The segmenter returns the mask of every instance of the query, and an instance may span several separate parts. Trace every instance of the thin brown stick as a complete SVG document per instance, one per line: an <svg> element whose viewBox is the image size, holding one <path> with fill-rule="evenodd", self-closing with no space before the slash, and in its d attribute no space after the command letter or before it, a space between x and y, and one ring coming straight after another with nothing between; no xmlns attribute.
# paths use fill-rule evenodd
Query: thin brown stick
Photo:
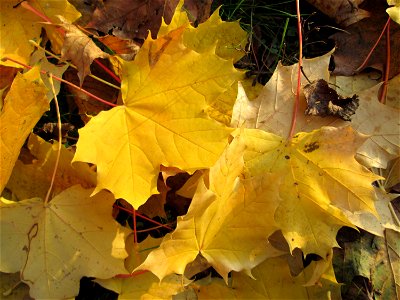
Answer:
<svg viewBox="0 0 400 300"><path fill-rule="evenodd" d="M386 58L385 71L383 84L382 89L382 93L381 93L379 101L384 104L386 103L386 100L388 85L390 70L391 51L390 38L390 22L391 18L389 16L388 19L386 29Z"/></svg>

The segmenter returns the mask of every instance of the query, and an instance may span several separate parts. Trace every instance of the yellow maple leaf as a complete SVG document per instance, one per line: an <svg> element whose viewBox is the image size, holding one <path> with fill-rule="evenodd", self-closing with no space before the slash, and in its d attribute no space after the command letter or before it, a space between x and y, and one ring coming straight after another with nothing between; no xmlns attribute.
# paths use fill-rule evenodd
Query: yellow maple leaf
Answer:
<svg viewBox="0 0 400 300"><path fill-rule="evenodd" d="M95 192L105 188L113 192L116 198L124 198L136 208L145 202L151 194L156 193L156 182L160 165L177 167L188 171L211 166L222 152L227 143L227 139L231 130L208 118L204 111L206 103L224 92L238 77L240 73L234 69L232 63L216 56L213 49L200 54L185 47L182 42L183 27L154 40L150 37L146 40L133 62L125 62L123 66L122 91L124 105L99 114L95 117L81 130L74 161L85 161L97 164L98 184Z"/></svg>
<svg viewBox="0 0 400 300"><path fill-rule="evenodd" d="M24 163L18 159L16 163L6 187L11 191L16 198L21 200L36 197L45 198L51 182L51 175L54 169L55 164L58 151L58 142L50 143L31 133L27 143L30 153L36 158L30 163ZM84 163L75 163L71 167L71 163L73 156L73 152L62 146L61 150L59 163L52 190L51 196L53 197L69 187L78 184L85 188L94 188L96 185L96 175L94 171L90 169L88 165Z"/></svg>
<svg viewBox="0 0 400 300"><path fill-rule="evenodd" d="M0 131L1 158L0 163L0 191L2 191L8 180L23 144L34 126L45 111L49 109L49 101L46 96L47 90L40 76L39 68L36 67L24 74L17 74L4 101L4 105L0 115L0 122L1 126Z"/></svg>
<svg viewBox="0 0 400 300"><path fill-rule="evenodd" d="M30 295L35 298L44 299L63 299L76 296L79 290L79 280L84 276L106 278L125 272L123 259L127 256L125 249L125 237L129 231L118 224L112 217L109 209L115 201L110 193L102 192L90 198L91 190L86 190L77 185L64 191L58 195L45 207L41 198L35 198L14 202L1 198L0 207L2 217L0 221L2 230L1 238L2 254L0 260L0 269L4 272L12 272L21 271L21 279L30 286Z"/></svg>
<svg viewBox="0 0 400 300"><path fill-rule="evenodd" d="M28 64L30 55L34 50L34 46L28 40L34 40L38 41L40 38L41 30L44 25L42 24L43 20L32 12L24 8L19 0L2 0L0 3L0 18L1 22L0 33L1 39L0 50L0 64L13 67L21 68L21 65L8 61L2 61L1 59L5 57L11 58L25 64ZM50 18L53 22L57 20L55 15L62 15L71 22L79 18L80 14L68 1L64 0L56 1L38 0L36 1L26 1L32 6L39 11ZM54 28L48 29L49 37L53 40L59 38L59 33L54 33Z"/></svg>
<svg viewBox="0 0 400 300"><path fill-rule="evenodd" d="M220 278L214 278L209 282L194 282L193 287L198 299L269 299L271 300L278 299L340 299L340 285L329 280L329 277L333 271L332 264L321 279L322 286L305 286L311 273L314 272L317 263L313 262L301 273L295 277L291 275L285 256L277 256L279 257L269 258L253 269L253 273L255 280L242 273L232 272L232 284L228 287Z"/></svg>
<svg viewBox="0 0 400 300"><path fill-rule="evenodd" d="M165 237L159 248L151 252L144 263L139 266L136 270L147 269L154 273L161 280L167 275L173 273L183 274L187 265L201 255L214 267L225 280L231 270L239 271L243 270L249 273L252 268L265 259L268 254L267 243L267 237L277 229L273 217L277 204L263 195L268 191L272 194L278 193L278 185L269 184L277 181L273 174L267 174L249 179L241 179L243 170L243 157L244 146L238 137L232 143L217 162L210 170L209 182L205 182L204 178L200 182L187 214L179 218L176 230Z"/></svg>
<svg viewBox="0 0 400 300"><path fill-rule="evenodd" d="M167 25L163 20L157 37L160 37L183 26L185 27L185 31L183 35L183 42L185 46L200 53L207 51L211 47L216 47L215 54L225 59L232 59L235 63L246 54L244 49L247 43L247 34L240 26L239 21L231 22L222 21L219 15L219 8L215 10L211 16L204 22L195 27L191 25L187 14L183 9L184 0L181 0L177 6L170 24Z"/></svg>
<svg viewBox="0 0 400 300"><path fill-rule="evenodd" d="M253 176L269 172L280 174L282 180L277 194L271 194L265 191L265 197L275 198L280 203L275 213L275 220L282 231L290 246L292 252L297 246L306 254L315 253L324 258L332 247L337 246L336 239L336 233L341 226L353 226L341 210L353 212L363 210L377 215L374 205L375 197L372 182L382 177L373 174L358 163L354 158L357 148L368 138L356 132L350 127L335 128L331 127L323 127L310 133L297 133L290 142L273 134L261 130L253 129L245 130L241 137L245 140L246 148L244 155L244 159L247 172Z"/></svg>
<svg viewBox="0 0 400 300"><path fill-rule="evenodd" d="M296 75L297 65L285 66L279 63L273 75L260 94L258 98L250 102L242 91L233 109L232 126L244 126L248 128L256 128L271 132L281 136L287 137L290 131L290 120L293 114L293 97L297 81ZM400 123L398 122L399 110L383 104L378 101L378 95L379 85L358 93L360 101L360 105L352 119L351 124L353 128L362 133L370 136L363 146L358 150L359 156L367 167L375 167L386 168L387 162L400 155ZM326 126L332 126L339 127L348 125L349 123L334 117L324 117L305 115L306 101L302 92L296 124L296 132L309 131ZM329 75L328 66L332 52L320 57L304 60L303 70L311 81L322 79L329 81ZM303 75L302 85L308 84ZM338 93L342 93L339 86Z"/></svg>

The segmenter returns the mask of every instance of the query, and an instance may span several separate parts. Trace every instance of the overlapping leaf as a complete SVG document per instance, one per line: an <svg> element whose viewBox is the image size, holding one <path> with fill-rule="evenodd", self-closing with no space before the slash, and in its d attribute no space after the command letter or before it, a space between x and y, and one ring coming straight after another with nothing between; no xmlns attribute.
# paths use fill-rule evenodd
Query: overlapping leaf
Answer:
<svg viewBox="0 0 400 300"><path fill-rule="evenodd" d="M284 137L288 136L290 129L290 120L293 113L293 97L295 89L297 65L288 66L278 65L272 77L256 100L249 102L242 92L236 103L233 112L232 123L235 127L243 124L248 128L257 128L277 134ZM399 156L400 146L400 124L398 120L399 110L380 103L377 98L379 85L358 93L361 104L352 118L351 126L360 132L371 136L358 152L366 166L385 168L389 160ZM299 111L296 124L296 132L309 131L328 125L338 127L349 124L334 117L324 117L303 115L307 104L303 95L300 99ZM330 53L321 57L305 60L303 70L311 81L322 79L329 81L328 65L330 57ZM302 84L307 84L306 79L302 78Z"/></svg>
<svg viewBox="0 0 400 300"><path fill-rule="evenodd" d="M46 95L47 89L40 77L39 67L37 67L24 74L17 74L17 75L5 99L5 102L0 115L0 121L1 125L0 134L1 151L0 170L0 192L5 187L19 154L20 149L34 126L45 111L49 109L49 101Z"/></svg>
<svg viewBox="0 0 400 300"><path fill-rule="evenodd" d="M273 134L258 130L246 130L243 136L246 146L244 160L247 171L253 176L269 172L279 174L283 182L279 186L279 193L271 194L265 190L265 196L280 203L275 213L275 220L289 244L291 251L297 247L301 249L304 254L313 253L325 257L332 247L337 246L336 239L336 233L341 226L352 226L341 210L353 212L361 210L368 211L376 215L374 204L375 196L372 182L380 178L357 163L354 157L357 148L365 141L366 137L356 132L350 127L337 128L331 127L324 127L309 133L297 133L290 142Z"/></svg>
<svg viewBox="0 0 400 300"><path fill-rule="evenodd" d="M125 237L127 230L118 225L111 215L111 209L114 199L109 193L103 192L93 197L89 197L92 190L86 190L76 185L57 195L46 207L41 198L35 198L14 202L1 198L0 208L2 217L1 222L2 233L1 237L2 253L0 263L0 269L4 272L12 272L21 271L21 279L30 286L30 295L35 298L48 299L62 299L78 295L79 281L82 276L91 276L101 278L108 278L124 271L123 260L126 256L125 245Z"/></svg>
<svg viewBox="0 0 400 300"><path fill-rule="evenodd" d="M222 152L227 143L229 129L208 118L204 111L207 103L228 89L238 77L240 73L234 69L231 61L227 61L215 55L213 47L201 55L185 47L182 41L182 36L185 28L181 27L155 40L148 37L133 62L124 64L122 83L122 90L124 105L102 113L92 119L80 132L76 155L74 159L93 163L97 165L98 181L96 192L104 188L111 190L117 198L124 198L136 208L145 202L152 193L156 193L155 185L160 164L178 167L183 170L191 170L210 167Z"/></svg>
<svg viewBox="0 0 400 300"><path fill-rule="evenodd" d="M1 22L0 33L1 39L0 54L0 58L9 57L14 59L22 63L28 64L30 55L34 48L29 42L29 40L39 40L42 27L43 20L32 12L24 8L20 0L5 0L0 2L0 18ZM36 9L45 15L49 16L54 21L56 21L56 15L63 15L68 21L73 22L81 15L67 0L53 1L39 0L37 1L26 1ZM13 62L0 60L0 64L19 68L22 66ZM49 33L51 38L55 38L54 27Z"/></svg>
<svg viewBox="0 0 400 300"><path fill-rule="evenodd" d="M194 260L200 254L227 280L228 273L232 270L239 271L243 270L247 273L268 256L267 237L277 229L273 217L278 201L269 197L265 197L265 193L277 194L278 185L270 183L278 181L273 174L267 174L249 179L241 179L243 170L243 143L237 137L217 162L210 170L209 183L203 178L200 182L187 214L179 219L176 230L165 237L159 248L150 253L145 262L136 269L149 269L161 279L167 275L173 273L183 274L187 265Z"/></svg>

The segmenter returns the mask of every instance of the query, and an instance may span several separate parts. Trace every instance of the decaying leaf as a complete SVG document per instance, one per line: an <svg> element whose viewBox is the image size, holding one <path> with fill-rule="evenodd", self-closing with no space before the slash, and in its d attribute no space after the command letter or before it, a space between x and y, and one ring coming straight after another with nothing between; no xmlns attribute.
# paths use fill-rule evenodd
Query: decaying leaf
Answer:
<svg viewBox="0 0 400 300"><path fill-rule="evenodd" d="M45 111L49 109L49 101L46 96L47 90L40 76L39 67L36 67L24 74L18 74L13 82L9 91L4 101L4 105L1 112L0 117L1 128L0 129L1 146L0 177L0 192L4 188L9 178L22 146L34 126Z"/></svg>
<svg viewBox="0 0 400 300"><path fill-rule="evenodd" d="M67 22L61 17L59 17L66 32L65 34L63 46L61 50L61 58L65 60L71 60L74 65L78 68L78 76L80 80L80 85L81 87L86 76L90 74L90 66L95 58L107 58L109 55L101 50L90 38L77 27Z"/></svg>
<svg viewBox="0 0 400 300"><path fill-rule="evenodd" d="M1 237L2 253L0 263L0 269L4 272L12 272L21 271L21 279L30 286L30 295L35 298L50 299L62 299L77 296L79 289L79 281L82 276L108 278L124 272L123 260L127 255L125 249L125 237L128 231L119 225L111 216L111 209L114 199L110 193L102 192L90 198L91 190L86 190L79 186L74 186L57 195L46 207L41 198L35 198L14 202L1 198L0 208L2 217L1 222L2 233Z"/></svg>
<svg viewBox="0 0 400 300"><path fill-rule="evenodd" d="M339 95L334 89L330 88L327 82L322 79L320 79L315 82L308 84L304 86L303 90L307 103L307 108L304 113L311 115L324 117L330 115L337 116L346 121L351 121L351 117L356 111L359 105L359 100L357 95L355 94L350 98L345 98Z"/></svg>
<svg viewBox="0 0 400 300"><path fill-rule="evenodd" d="M133 62L124 63L122 82L122 93L124 104L109 111L101 113L92 119L80 132L80 138L77 144L77 152L74 159L93 163L97 165L98 185L95 192L105 188L111 190L117 198L123 198L137 208L147 200L151 194L156 194L156 182L161 164L165 166L174 166L188 171L211 166L222 152L227 143L228 134L231 130L208 118L205 112L206 103L212 100L230 87L241 74L233 68L232 63L216 56L213 48L201 54L184 47L181 36L186 28L182 27L155 40L148 37Z"/></svg>
<svg viewBox="0 0 400 300"><path fill-rule="evenodd" d="M369 1L373 3L373 8L371 17L360 21L346 28L345 31L333 34L330 38L335 41L336 50L333 56L331 66L332 74L339 75L351 76L360 72L367 68L373 68L378 70L384 75L386 62L386 44L383 40L377 44L367 62L362 68L360 68L367 57L370 51L378 39L388 19L388 16L385 11L387 7L385 1L377 0L373 1ZM389 79L400 73L400 51L396 50L400 48L400 25L391 21L390 32L390 38L391 48L389 72Z"/></svg>
<svg viewBox="0 0 400 300"><path fill-rule="evenodd" d="M365 0L306 0L311 4L317 8L322 12L335 20L336 24L346 27L363 19L370 16L369 12L358 7Z"/></svg>

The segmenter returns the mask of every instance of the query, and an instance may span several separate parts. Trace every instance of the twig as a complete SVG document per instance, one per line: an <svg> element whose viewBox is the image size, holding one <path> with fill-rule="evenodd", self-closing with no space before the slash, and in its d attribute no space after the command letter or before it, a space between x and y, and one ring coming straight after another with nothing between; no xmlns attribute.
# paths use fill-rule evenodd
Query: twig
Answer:
<svg viewBox="0 0 400 300"><path fill-rule="evenodd" d="M107 101L91 93L72 83L61 78L51 74L51 77L56 80L64 83L78 90L92 98L98 101L111 106L114 107L119 106L115 104ZM5 57L1 60L5 61L9 60L22 66L28 69L32 69L32 67L8 57ZM46 71L42 70L39 71L43 74L48 74Z"/></svg>
<svg viewBox="0 0 400 300"><path fill-rule="evenodd" d="M48 74L49 79L53 94L56 108L57 116L58 136L58 150L55 164L49 189L48 189L44 202L45 207L49 202L51 191L53 187L59 163L60 155L61 155L62 139L61 120L60 113L57 96L54 85L53 81L52 74Z"/></svg>
<svg viewBox="0 0 400 300"><path fill-rule="evenodd" d="M384 80L382 88L382 93L381 93L379 101L384 104L386 103L387 90L390 71L391 48L390 41L390 21L391 19L389 15L386 28L386 60L385 69Z"/></svg>
<svg viewBox="0 0 400 300"><path fill-rule="evenodd" d="M301 79L302 59L302 31L301 22L299 0L296 0L297 23L299 39L299 56L297 78L297 86L296 90L294 106L293 110L291 127L288 139L292 139L293 136L295 131L297 116L300 100Z"/></svg>

